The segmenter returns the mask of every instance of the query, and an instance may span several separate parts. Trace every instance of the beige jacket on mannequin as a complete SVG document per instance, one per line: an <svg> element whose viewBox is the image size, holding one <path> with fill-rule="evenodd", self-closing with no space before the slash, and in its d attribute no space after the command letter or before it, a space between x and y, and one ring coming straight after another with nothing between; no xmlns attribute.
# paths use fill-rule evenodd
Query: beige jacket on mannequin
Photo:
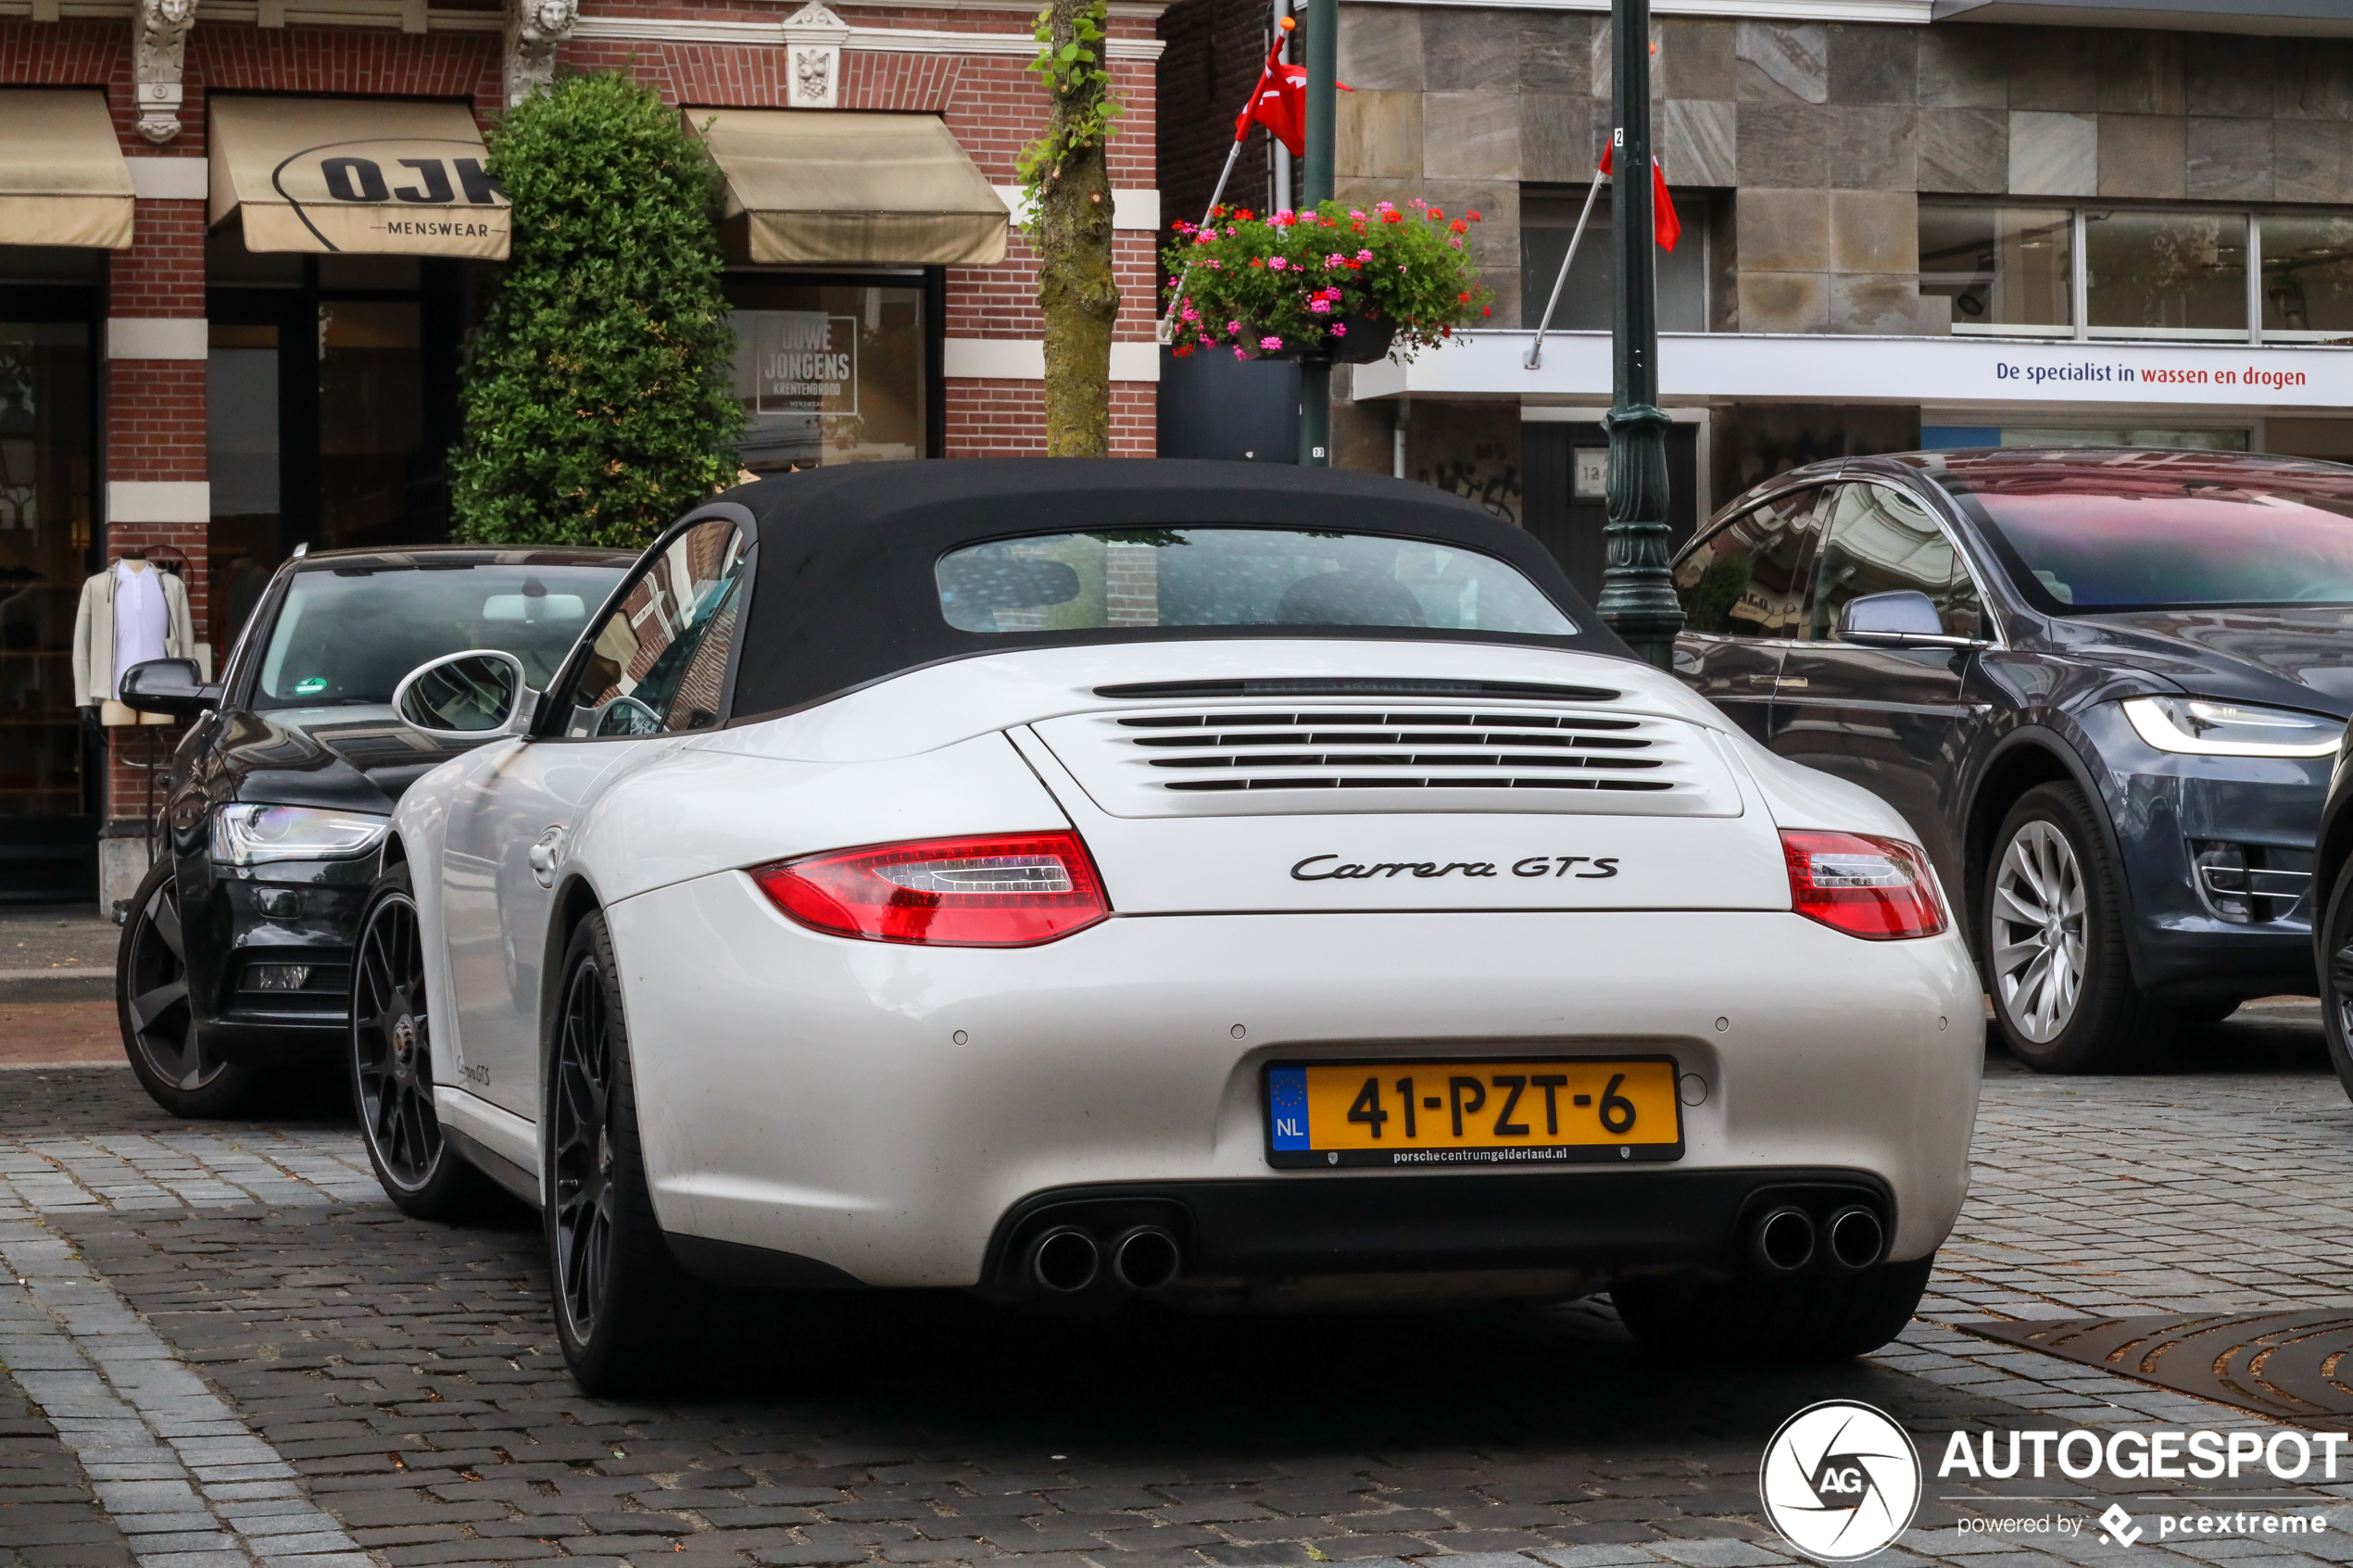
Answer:
<svg viewBox="0 0 2353 1568"><path fill-rule="evenodd" d="M117 579L116 563L110 562L107 570L87 579L80 597L72 649L73 704L78 707L101 707L115 701L113 604ZM165 658L195 659L193 625L185 587L177 576L150 564L145 569L157 573L167 610Z"/></svg>

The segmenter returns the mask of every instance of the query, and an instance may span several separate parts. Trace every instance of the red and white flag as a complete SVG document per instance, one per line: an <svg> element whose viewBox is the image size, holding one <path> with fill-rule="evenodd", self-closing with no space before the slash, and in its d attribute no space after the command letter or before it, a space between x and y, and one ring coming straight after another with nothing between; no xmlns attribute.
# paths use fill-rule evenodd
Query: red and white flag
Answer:
<svg viewBox="0 0 2353 1568"><path fill-rule="evenodd" d="M1306 67L1279 59L1285 38L1279 35L1269 52L1251 99L1239 115L1235 126L1235 142L1244 140L1252 123L1265 125L1272 136L1296 157L1304 157ZM1353 91L1344 82L1334 83L1340 91ZM1285 19L1286 32L1290 19Z"/></svg>
<svg viewBox="0 0 2353 1568"><path fill-rule="evenodd" d="M1655 241L1660 247L1670 252L1676 247L1682 227L1675 210L1662 169L1655 155L1652 160ZM1599 171L1606 176L1612 173L1614 145L1605 149L1599 164Z"/></svg>

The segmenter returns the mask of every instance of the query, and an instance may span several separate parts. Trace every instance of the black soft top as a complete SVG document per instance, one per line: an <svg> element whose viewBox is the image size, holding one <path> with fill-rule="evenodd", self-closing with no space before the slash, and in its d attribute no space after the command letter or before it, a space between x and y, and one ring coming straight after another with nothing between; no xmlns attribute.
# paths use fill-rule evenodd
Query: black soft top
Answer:
<svg viewBox="0 0 2353 1568"><path fill-rule="evenodd" d="M740 721L796 709L925 663L1013 649L1114 643L1297 636L1517 644L1631 657L1570 585L1553 557L1532 536L1469 502L1421 484L1375 475L1283 465L1194 460L1026 458L854 464L772 478L729 491L722 499L747 508L758 523L758 562L733 708ZM979 633L956 630L942 616L934 569L941 555L975 543L1030 534L1214 525L1320 529L1423 540L1501 558L1525 574L1579 629L1574 637L1512 635L1421 628L1283 626L1125 628Z"/></svg>

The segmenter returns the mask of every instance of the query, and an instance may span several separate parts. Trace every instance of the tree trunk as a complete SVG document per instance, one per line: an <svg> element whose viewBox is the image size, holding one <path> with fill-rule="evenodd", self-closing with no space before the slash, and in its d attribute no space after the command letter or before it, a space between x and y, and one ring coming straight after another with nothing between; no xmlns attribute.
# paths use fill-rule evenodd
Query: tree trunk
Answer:
<svg viewBox="0 0 2353 1568"><path fill-rule="evenodd" d="M1120 296L1113 270L1113 203L1102 132L1101 106L1107 89L1092 71L1046 75L1052 102L1047 145L1067 149L1042 171L1035 238L1040 259L1038 299L1044 320L1045 408L1049 456L1101 457L1109 455L1110 349ZM1095 52L1097 67L1106 69L1107 7L1102 0L1051 0L1051 48L1057 53L1070 45ZM1094 41L1081 38L1080 19L1091 19Z"/></svg>

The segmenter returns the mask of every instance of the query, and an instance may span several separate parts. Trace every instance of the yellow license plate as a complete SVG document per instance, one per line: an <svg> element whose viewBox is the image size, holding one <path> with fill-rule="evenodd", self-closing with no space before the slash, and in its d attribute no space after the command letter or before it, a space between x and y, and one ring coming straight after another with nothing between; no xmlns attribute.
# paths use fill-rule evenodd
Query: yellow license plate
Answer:
<svg viewBox="0 0 2353 1568"><path fill-rule="evenodd" d="M1553 1058L1487 1060L1379 1060L1270 1063L1265 1073L1268 1163L1281 1168L1527 1164L1676 1160L1682 1152L1676 1065L1672 1058L1626 1058L1598 1060Z"/></svg>

